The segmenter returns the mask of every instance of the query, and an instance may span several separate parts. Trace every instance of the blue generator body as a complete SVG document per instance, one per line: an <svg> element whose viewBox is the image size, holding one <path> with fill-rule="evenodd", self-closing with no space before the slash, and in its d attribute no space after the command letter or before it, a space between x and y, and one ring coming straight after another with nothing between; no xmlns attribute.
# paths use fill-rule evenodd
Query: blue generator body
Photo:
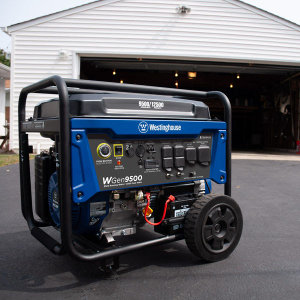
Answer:
<svg viewBox="0 0 300 300"><path fill-rule="evenodd" d="M21 94L19 107L20 125L20 161L22 210L32 234L55 254L67 252L76 257L85 260L104 259L149 246L185 238L187 245L194 254L209 261L216 261L227 257L237 245L242 231L242 215L236 202L230 197L231 173L230 163L231 123L230 104L226 96L219 92L208 93L140 86L84 81L63 80L57 75L24 89ZM33 219L31 197L26 176L29 168L28 157L30 150L27 132L39 132L44 138L53 140L53 146L35 157L35 208L40 220ZM24 116L26 97L29 92L57 93L59 97L45 101L36 106L32 117L26 120ZM201 101L195 99L198 95L201 99L220 98L225 104L225 121L211 119L209 107ZM151 229L162 236L149 241L123 246L118 240L136 234L138 230ZM53 226L61 232L62 244L56 241L40 228L44 226ZM212 194L212 182L225 185L225 195ZM78 247L97 249L95 253L89 254L81 253Z"/></svg>

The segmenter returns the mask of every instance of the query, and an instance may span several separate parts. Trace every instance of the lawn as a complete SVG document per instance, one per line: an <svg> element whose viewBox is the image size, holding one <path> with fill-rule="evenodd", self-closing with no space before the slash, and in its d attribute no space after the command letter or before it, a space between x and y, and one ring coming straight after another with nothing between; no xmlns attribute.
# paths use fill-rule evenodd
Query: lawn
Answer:
<svg viewBox="0 0 300 300"><path fill-rule="evenodd" d="M0 154L0 167L8 165L15 164L19 162L19 155L17 154ZM31 160L34 156L35 155L30 155Z"/></svg>

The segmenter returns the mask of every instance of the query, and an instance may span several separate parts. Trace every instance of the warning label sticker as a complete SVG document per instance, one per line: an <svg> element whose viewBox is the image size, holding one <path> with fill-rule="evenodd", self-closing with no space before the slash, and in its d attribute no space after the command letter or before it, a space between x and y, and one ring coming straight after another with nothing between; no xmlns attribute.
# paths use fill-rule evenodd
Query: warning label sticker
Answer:
<svg viewBox="0 0 300 300"><path fill-rule="evenodd" d="M185 216L187 212L189 209L190 208L186 208L182 209L176 210L175 211L174 213L175 217L180 217Z"/></svg>

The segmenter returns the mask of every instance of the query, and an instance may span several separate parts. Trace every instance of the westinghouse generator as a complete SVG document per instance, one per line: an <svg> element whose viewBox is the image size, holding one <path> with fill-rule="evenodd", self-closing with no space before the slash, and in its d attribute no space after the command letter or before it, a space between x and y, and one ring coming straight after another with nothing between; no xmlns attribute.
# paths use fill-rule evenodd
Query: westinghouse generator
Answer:
<svg viewBox="0 0 300 300"><path fill-rule="evenodd" d="M243 222L240 208L231 196L231 109L229 100L222 92L205 92L104 82L64 79L54 76L24 88L21 92L19 102L19 134L21 197L22 213L28 224L31 234L55 254L68 253L74 257L85 261L111 259L117 264L119 255L149 246L153 246L184 239L189 249L197 256L207 261L218 261L230 255L237 245L241 235ZM42 137L53 140L53 146L35 157L35 211L38 217L34 217L32 201L29 154L32 150L28 140L28 132L38 132ZM32 117L25 119L26 100L29 93L58 94L56 98L43 102L36 106ZM132 235L147 222L159 236L149 240L133 243L123 242L127 235ZM219 99L224 107L224 121L211 118L208 106L199 100ZM211 193L211 181L224 185L224 195ZM53 226L60 232L61 240L57 241L42 227Z"/></svg>

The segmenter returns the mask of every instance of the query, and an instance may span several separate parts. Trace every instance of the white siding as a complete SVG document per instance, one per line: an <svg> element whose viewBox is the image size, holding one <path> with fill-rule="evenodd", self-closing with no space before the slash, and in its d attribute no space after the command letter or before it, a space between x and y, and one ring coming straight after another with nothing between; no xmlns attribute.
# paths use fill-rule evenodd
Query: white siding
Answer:
<svg viewBox="0 0 300 300"><path fill-rule="evenodd" d="M85 6L87 9L48 20L39 24L34 24L11 33L13 37L12 56L12 90L11 94L12 108L11 148L17 148L17 98L22 87L55 73L70 78L74 74L73 65L73 53L103 55L101 56L172 58L180 59L234 62L254 62L259 63L300 65L300 27L234 0L200 0L196 1L158 0L125 0L121 1L111 1L104 5L106 1L100 1L98 7ZM36 103L50 96L33 95L29 99L27 113L31 114ZM177 14L175 8L182 5L191 7L191 12L186 15ZM68 59L61 59L58 54L61 49L69 51ZM34 145L42 140L37 135L31 140ZM48 142L44 142L41 147L48 147Z"/></svg>
<svg viewBox="0 0 300 300"><path fill-rule="evenodd" d="M5 134L5 128L3 127L5 124L5 89L5 80L0 78L0 136L6 135ZM2 139L1 138L0 143L2 143Z"/></svg>

